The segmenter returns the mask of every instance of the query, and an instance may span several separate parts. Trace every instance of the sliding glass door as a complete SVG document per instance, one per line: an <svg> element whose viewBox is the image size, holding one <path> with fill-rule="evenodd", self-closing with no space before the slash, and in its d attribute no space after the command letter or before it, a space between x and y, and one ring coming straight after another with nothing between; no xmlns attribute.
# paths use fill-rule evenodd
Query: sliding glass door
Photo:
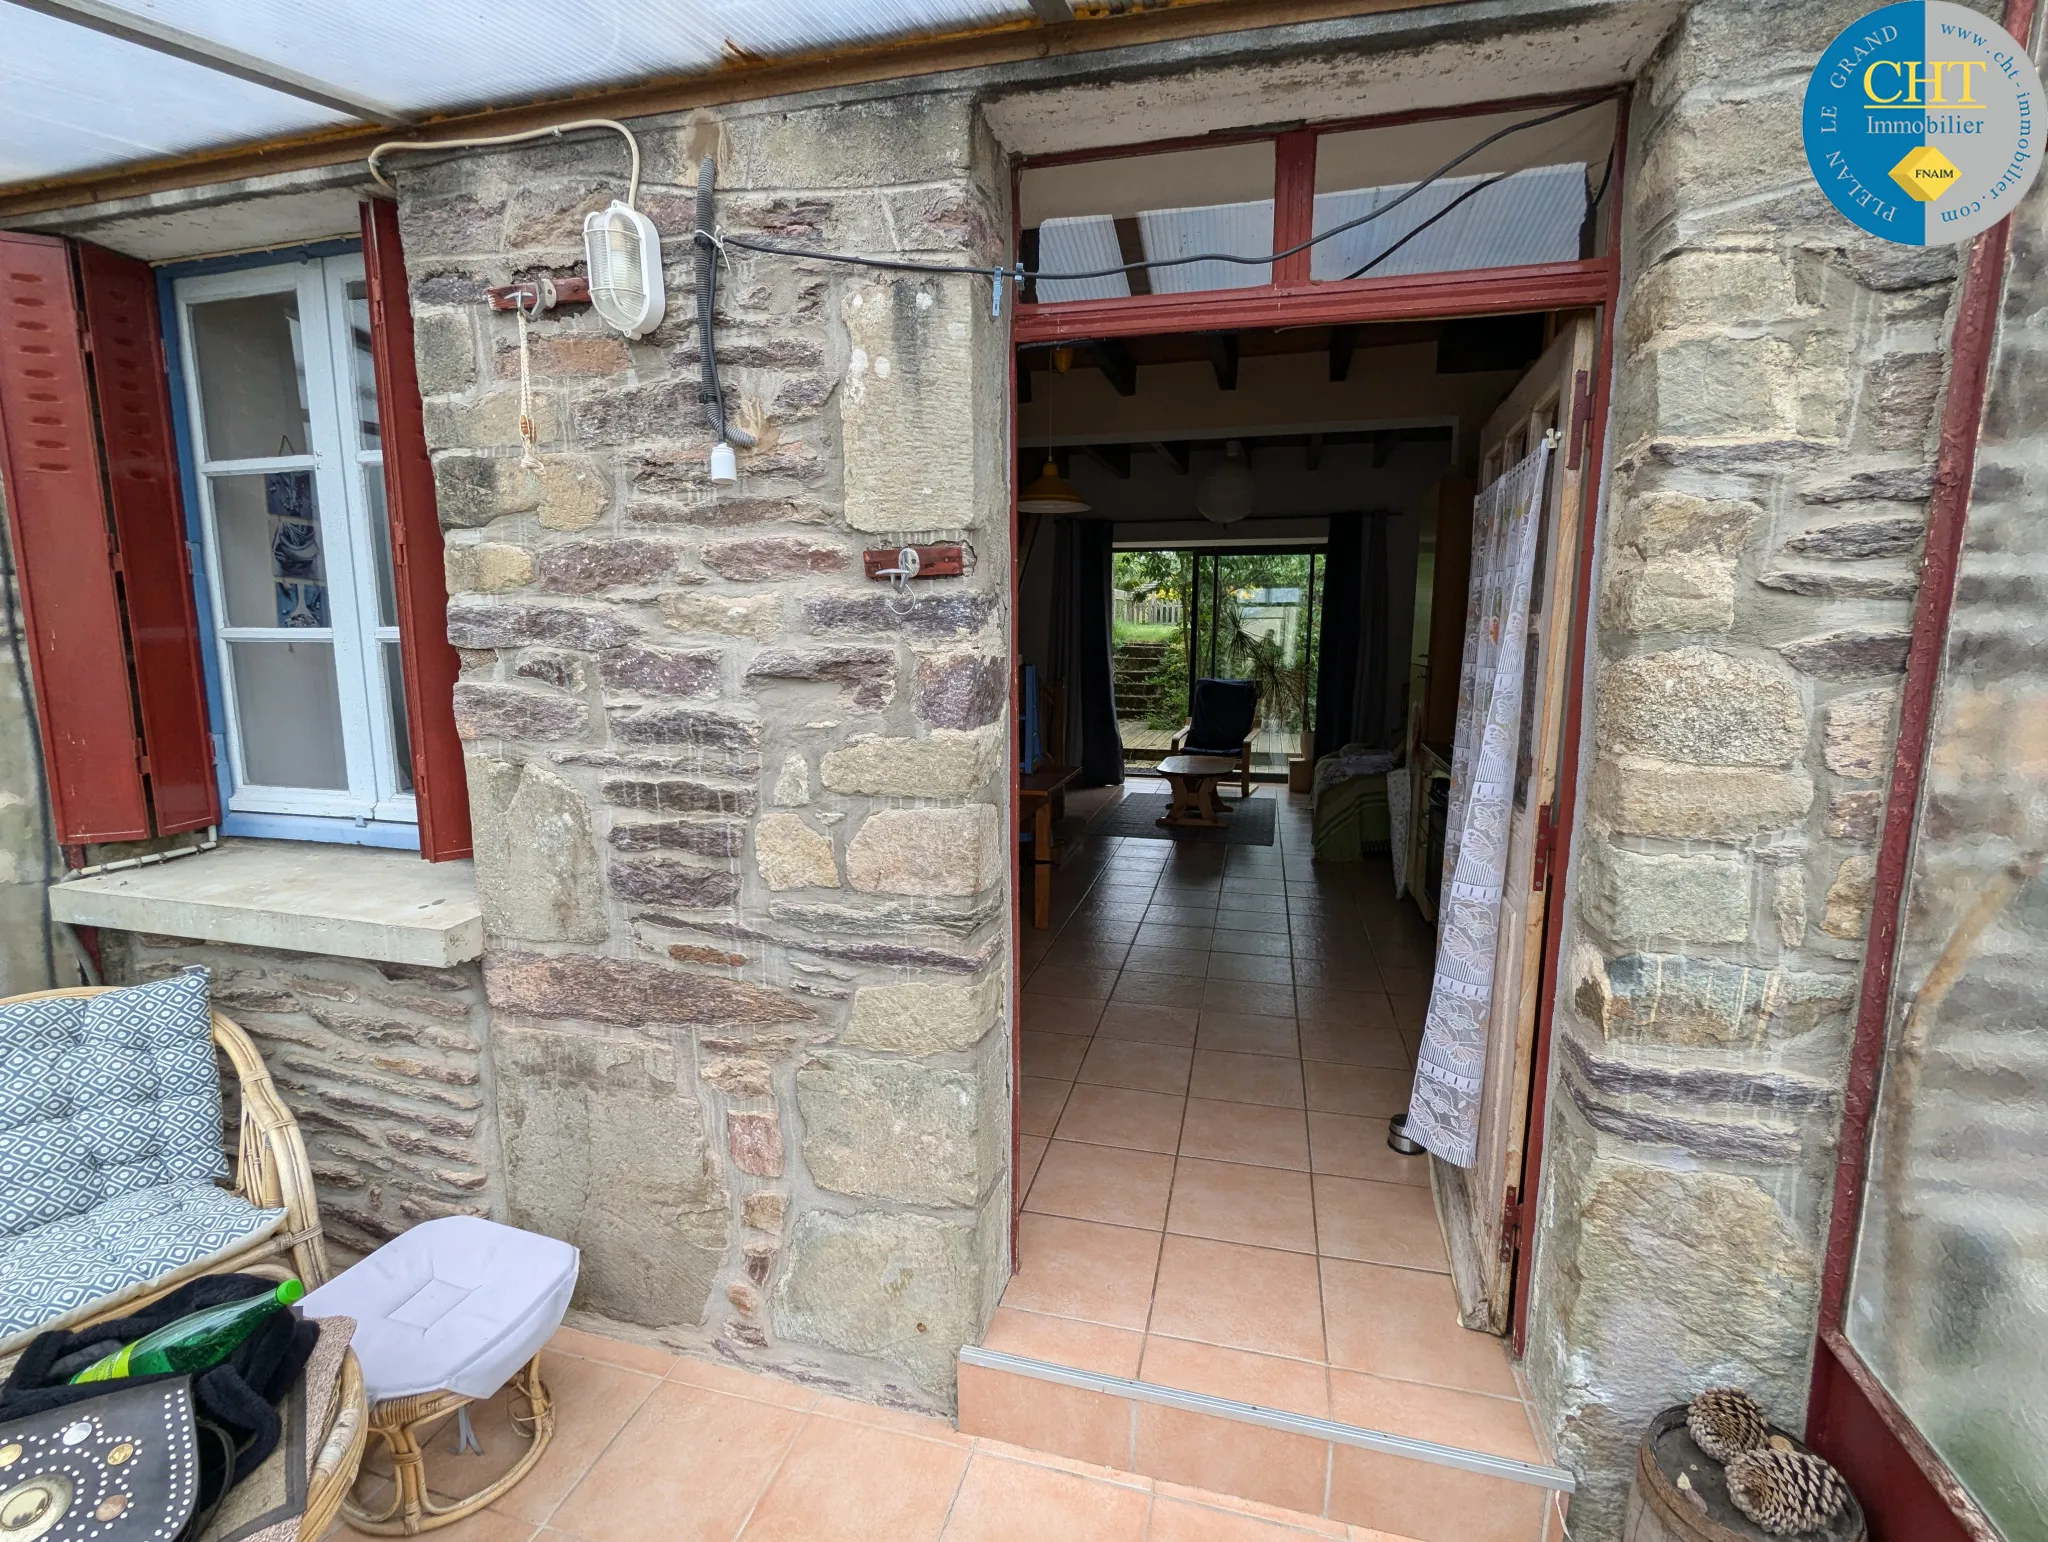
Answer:
<svg viewBox="0 0 2048 1542"><path fill-rule="evenodd" d="M1284 777L1289 759L1303 753L1303 732L1313 721L1320 553L1312 550L1235 552L1179 549L1120 551L1115 558L1115 669L1118 715L1127 764L1133 772L1145 769L1169 752L1170 741L1186 722L1190 687L1196 678L1250 679L1260 686L1260 726L1253 756L1255 774Z"/></svg>

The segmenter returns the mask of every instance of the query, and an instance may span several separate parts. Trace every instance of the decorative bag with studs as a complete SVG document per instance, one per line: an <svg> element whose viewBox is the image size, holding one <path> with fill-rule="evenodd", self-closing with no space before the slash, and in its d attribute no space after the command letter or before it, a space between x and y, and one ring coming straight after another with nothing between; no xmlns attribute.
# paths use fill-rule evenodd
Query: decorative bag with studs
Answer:
<svg viewBox="0 0 2048 1542"><path fill-rule="evenodd" d="M200 1442L227 1439L225 1432L196 1420L189 1377L158 1379L0 1425L0 1542L172 1542L201 1534L208 1516L200 1510Z"/></svg>

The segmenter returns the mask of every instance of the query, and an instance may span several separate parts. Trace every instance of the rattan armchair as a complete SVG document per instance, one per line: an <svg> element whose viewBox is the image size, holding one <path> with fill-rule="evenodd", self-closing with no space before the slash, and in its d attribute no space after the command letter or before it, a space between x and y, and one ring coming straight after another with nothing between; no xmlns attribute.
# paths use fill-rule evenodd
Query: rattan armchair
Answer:
<svg viewBox="0 0 2048 1542"><path fill-rule="evenodd" d="M36 1334L57 1329L75 1329L133 1312L203 1274L242 1272L297 1278L310 1290L331 1277L310 1165L297 1121L282 1100L252 1040L233 1020L216 1010L211 1013L212 1040L233 1078L238 1108L236 1150L229 1189L259 1209L284 1209L285 1219L276 1229L230 1254L185 1266L0 1341L0 1375ZM367 1402L361 1370L352 1351L343 1357L339 1389L310 1479L299 1534L307 1542L320 1538L331 1525L360 1465L368 1434ZM0 1005L50 998L92 996L115 987L78 987L0 998Z"/></svg>

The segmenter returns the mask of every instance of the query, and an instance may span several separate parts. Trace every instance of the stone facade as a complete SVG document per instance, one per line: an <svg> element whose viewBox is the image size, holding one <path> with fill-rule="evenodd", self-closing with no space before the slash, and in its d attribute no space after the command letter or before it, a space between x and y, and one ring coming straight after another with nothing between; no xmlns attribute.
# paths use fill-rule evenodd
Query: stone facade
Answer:
<svg viewBox="0 0 2048 1542"><path fill-rule="evenodd" d="M1624 259L1580 812L1572 858L1527 1367L1564 1461L1582 1476L1572 1509L1573 1535L1616 1535L1635 1442L1651 1413L1710 1383L1748 1384L1782 1422L1798 1427L1805 1401L1852 1014L1858 994L1873 861L1932 475L1958 266L1954 250L1894 247L1863 236L1830 209L1807 169L1799 134L1800 101L1816 47L1869 7L1846 0L1695 0L1640 79L1632 113Z"/></svg>
<svg viewBox="0 0 2048 1542"><path fill-rule="evenodd" d="M482 287L538 271L580 271L582 214L619 194L618 144L603 138L402 169L400 212L413 288L421 379L447 549L450 637L464 655L456 718L467 743L492 1026L488 1063L505 1150L503 1214L583 1248L582 1309L679 1347L706 1348L888 1401L948 1406L956 1348L977 1336L1006 1277L1010 1043L1004 1019L1006 458L1001 430L1007 332L988 317L987 284L866 273L735 252L720 276L717 347L732 419L758 436L731 488L709 483L689 230L697 160L717 155L722 225L795 243L995 262L1007 221L1007 178L969 97L938 92L848 106L767 104L636 126L648 159L640 203L666 234L668 319L631 343L580 307L536 321L530 345L542 443L537 469L518 454L516 329L480 305ZM919 583L904 614L862 575L862 549L916 539L964 542L967 576Z"/></svg>
<svg viewBox="0 0 2048 1542"><path fill-rule="evenodd" d="M374 1249L419 1221L456 1213L503 1217L505 1171L489 1046L491 1017L477 965L430 968L101 930L104 977L109 984L136 984L200 964L210 971L215 1006L247 1031L303 1131L325 1228L339 1264Z"/></svg>

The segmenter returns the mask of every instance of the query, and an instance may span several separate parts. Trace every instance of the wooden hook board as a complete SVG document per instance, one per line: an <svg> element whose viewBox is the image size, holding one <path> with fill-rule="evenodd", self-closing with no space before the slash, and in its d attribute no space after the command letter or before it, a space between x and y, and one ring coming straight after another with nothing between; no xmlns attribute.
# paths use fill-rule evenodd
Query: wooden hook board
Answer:
<svg viewBox="0 0 2048 1542"><path fill-rule="evenodd" d="M964 572L964 548L958 544L914 545L920 564L916 579L963 576ZM864 574L870 579L879 579L886 571L896 567L901 546L863 551Z"/></svg>

